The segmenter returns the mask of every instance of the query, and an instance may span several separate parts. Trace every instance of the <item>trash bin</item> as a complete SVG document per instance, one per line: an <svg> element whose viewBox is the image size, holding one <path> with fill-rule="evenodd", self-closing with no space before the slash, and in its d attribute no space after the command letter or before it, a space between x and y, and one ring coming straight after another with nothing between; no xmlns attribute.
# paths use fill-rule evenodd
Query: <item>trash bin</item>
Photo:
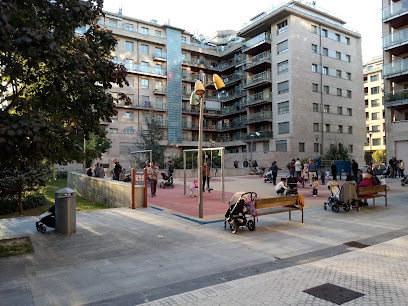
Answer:
<svg viewBox="0 0 408 306"><path fill-rule="evenodd" d="M76 231L76 195L75 190L68 188L63 188L55 192L55 231L59 233L67 235L74 234Z"/></svg>

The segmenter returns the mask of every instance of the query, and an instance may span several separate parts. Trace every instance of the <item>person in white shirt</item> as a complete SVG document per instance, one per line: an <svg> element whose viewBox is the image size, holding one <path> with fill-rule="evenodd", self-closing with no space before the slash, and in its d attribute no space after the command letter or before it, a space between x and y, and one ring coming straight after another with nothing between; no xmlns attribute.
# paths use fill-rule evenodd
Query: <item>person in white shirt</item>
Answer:
<svg viewBox="0 0 408 306"><path fill-rule="evenodd" d="M298 157L295 163L295 168L296 176L298 179L299 182L299 178L301 177L302 168L301 163L299 160L299 159Z"/></svg>
<svg viewBox="0 0 408 306"><path fill-rule="evenodd" d="M288 189L286 185L286 178L282 178L281 180L282 181L278 183L275 188L276 194L277 195L281 195L285 192L284 191Z"/></svg>

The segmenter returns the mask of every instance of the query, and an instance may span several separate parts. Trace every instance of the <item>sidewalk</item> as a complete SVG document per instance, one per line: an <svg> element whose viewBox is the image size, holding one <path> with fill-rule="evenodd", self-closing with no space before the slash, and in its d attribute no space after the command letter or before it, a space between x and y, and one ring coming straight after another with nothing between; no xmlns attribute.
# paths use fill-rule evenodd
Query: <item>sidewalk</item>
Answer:
<svg viewBox="0 0 408 306"><path fill-rule="evenodd" d="M377 199L376 206L365 207L359 213L355 210L337 213L323 210L322 198L306 200L305 223L300 223L300 214L292 213L292 221L288 220L287 214L260 216L256 231L250 232L246 229L240 229L235 236L219 222L202 225L153 208L131 210L126 208L77 213L77 234L70 236L62 236L52 231L41 234L35 228L36 218L30 217L0 220L0 239L29 236L35 249L35 254L0 259L0 305L134 305L152 301L168 305L170 300L160 300L172 297L178 301L174 305L256 304L331 305L327 302L308 295L303 290L329 282L366 295L347 303L351 305L377 305L370 302L375 295L379 296L378 305L404 305L400 299L406 298L407 286L407 238L408 190L397 186L397 181L392 184L387 208L382 199ZM264 192L270 192L271 184L264 184L252 179L238 179L235 187L264 188ZM371 246L360 250L343 244L354 241ZM191 303L180 301L187 296L193 299Z"/></svg>

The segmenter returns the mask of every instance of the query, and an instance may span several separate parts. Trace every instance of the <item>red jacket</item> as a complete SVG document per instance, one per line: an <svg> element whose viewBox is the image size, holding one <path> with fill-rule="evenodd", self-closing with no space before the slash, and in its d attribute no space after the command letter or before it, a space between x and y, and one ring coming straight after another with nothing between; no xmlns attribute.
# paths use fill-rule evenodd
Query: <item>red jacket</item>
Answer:
<svg viewBox="0 0 408 306"><path fill-rule="evenodd" d="M369 187L373 186L373 184L371 180L371 178L365 178L356 186L359 187ZM363 197L370 197L373 195L371 194L367 194L365 195L361 196Z"/></svg>

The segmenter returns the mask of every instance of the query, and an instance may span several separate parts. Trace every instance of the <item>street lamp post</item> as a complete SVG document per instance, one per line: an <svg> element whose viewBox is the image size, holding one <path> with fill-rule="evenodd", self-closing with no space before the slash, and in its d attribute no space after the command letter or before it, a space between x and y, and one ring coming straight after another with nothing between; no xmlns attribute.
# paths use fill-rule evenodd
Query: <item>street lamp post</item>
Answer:
<svg viewBox="0 0 408 306"><path fill-rule="evenodd" d="M371 139L373 134L373 130L372 132L371 130L367 132L369 136L370 153L370 163L372 163L372 143Z"/></svg>
<svg viewBox="0 0 408 306"><path fill-rule="evenodd" d="M205 84L205 75L203 72L202 77L202 81L198 80L195 83L195 87L193 92L190 98L190 104L195 105L200 104L199 123L199 132L198 155L198 170L199 204L199 218L203 218L203 188L202 165L202 152L203 130L203 121L204 103L205 86L208 84ZM221 89L225 86L223 82L217 74L213 74L213 81L209 85L215 85L216 90Z"/></svg>
<svg viewBox="0 0 408 306"><path fill-rule="evenodd" d="M260 136L260 133L258 132L254 132L256 133L250 134L251 140L251 153L250 157L251 163L251 173L253 170L253 161L252 157L253 147L253 140L255 136L258 137Z"/></svg>

